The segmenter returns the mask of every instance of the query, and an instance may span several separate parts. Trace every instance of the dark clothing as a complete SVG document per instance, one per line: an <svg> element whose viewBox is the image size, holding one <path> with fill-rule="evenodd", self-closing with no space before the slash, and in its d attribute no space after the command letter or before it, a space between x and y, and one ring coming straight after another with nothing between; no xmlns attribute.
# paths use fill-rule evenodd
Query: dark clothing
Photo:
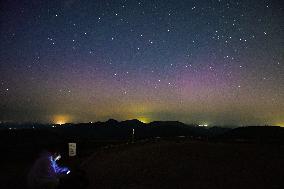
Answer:
<svg viewBox="0 0 284 189"><path fill-rule="evenodd" d="M30 171L28 175L28 186L31 188L53 189L57 187L59 183L59 179L58 176L63 173L65 173L69 170L66 168L62 168L57 165L55 160L53 160L53 157L51 153L47 152L43 152L40 156L36 161Z"/></svg>

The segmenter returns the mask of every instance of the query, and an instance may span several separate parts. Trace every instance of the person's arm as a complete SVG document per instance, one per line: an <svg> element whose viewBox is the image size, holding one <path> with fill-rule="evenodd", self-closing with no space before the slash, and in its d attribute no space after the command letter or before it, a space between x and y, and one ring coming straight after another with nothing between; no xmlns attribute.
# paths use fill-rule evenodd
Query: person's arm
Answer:
<svg viewBox="0 0 284 189"><path fill-rule="evenodd" d="M52 166L56 174L68 173L67 172L69 171L70 172L68 168L66 167L61 167L57 165L56 161L55 161L51 159Z"/></svg>

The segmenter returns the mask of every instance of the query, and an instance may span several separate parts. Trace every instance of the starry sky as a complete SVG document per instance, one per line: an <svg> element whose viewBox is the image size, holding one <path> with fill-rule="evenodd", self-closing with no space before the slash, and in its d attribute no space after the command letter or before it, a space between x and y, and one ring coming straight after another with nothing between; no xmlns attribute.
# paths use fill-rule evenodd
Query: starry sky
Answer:
<svg viewBox="0 0 284 189"><path fill-rule="evenodd" d="M215 125L284 125L284 26L283 1L243 0L200 0L196 1L186 0L72 0L58 1L30 0L1 1L0 22L0 122L79 122L102 121L112 118L120 120L136 118L145 122L156 120L177 120L187 123Z"/></svg>

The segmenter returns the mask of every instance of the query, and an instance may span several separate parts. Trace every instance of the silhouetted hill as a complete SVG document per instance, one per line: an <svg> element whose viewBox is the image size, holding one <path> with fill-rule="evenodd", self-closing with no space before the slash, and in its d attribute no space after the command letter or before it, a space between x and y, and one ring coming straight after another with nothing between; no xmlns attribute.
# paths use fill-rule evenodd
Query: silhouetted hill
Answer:
<svg viewBox="0 0 284 189"><path fill-rule="evenodd" d="M110 119L105 122L71 124L58 125L28 124L23 124L19 125L11 124L1 125L0 135L1 137L0 141L5 142L8 140L13 140L12 143L22 140L22 143L30 143L32 139L38 137L43 139L47 137L54 138L53 141L60 140L58 141L67 140L95 140L93 139L102 140L132 140L132 129L135 129L135 139L163 137L187 137L203 139L207 138L211 139L240 140L270 140L279 141L284 140L284 128L269 126L253 126L236 128L236 129L217 127L201 127L193 124L189 125L178 121L154 121L146 124L136 119L131 120L119 121L112 119Z"/></svg>
<svg viewBox="0 0 284 189"><path fill-rule="evenodd" d="M120 123L118 121L113 119L110 119L105 122L103 123L102 121L102 125L111 126L116 126Z"/></svg>
<svg viewBox="0 0 284 189"><path fill-rule="evenodd" d="M145 124L142 122L136 119L132 119L134 120L129 120L121 121L119 124L119 126L124 127L129 127L133 128L138 127L142 127L146 125L147 124Z"/></svg>
<svg viewBox="0 0 284 189"><path fill-rule="evenodd" d="M241 127L230 130L226 132L222 135L222 138L230 139L257 140L261 140L282 141L284 140L284 128L282 128L278 126L249 126L245 127Z"/></svg>
<svg viewBox="0 0 284 189"><path fill-rule="evenodd" d="M189 126L181 122L177 121L152 121L154 122L150 122L150 123L146 125L156 127L169 126L176 127L180 127Z"/></svg>
<svg viewBox="0 0 284 189"><path fill-rule="evenodd" d="M227 132L233 129L231 128L220 127L214 126L215 127L208 128L209 134L209 136L217 137L225 133L226 132Z"/></svg>

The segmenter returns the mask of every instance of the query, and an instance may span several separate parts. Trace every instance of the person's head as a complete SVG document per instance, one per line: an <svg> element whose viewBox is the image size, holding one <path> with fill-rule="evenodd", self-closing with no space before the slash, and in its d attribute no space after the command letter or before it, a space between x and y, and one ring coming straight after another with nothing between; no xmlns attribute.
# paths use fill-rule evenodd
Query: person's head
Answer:
<svg viewBox="0 0 284 189"><path fill-rule="evenodd" d="M50 154L52 157L52 158L57 160L61 158L60 154L59 153L60 149L59 151L58 145L57 145L53 143L49 143L44 145L43 144L42 151L42 152L46 152Z"/></svg>

